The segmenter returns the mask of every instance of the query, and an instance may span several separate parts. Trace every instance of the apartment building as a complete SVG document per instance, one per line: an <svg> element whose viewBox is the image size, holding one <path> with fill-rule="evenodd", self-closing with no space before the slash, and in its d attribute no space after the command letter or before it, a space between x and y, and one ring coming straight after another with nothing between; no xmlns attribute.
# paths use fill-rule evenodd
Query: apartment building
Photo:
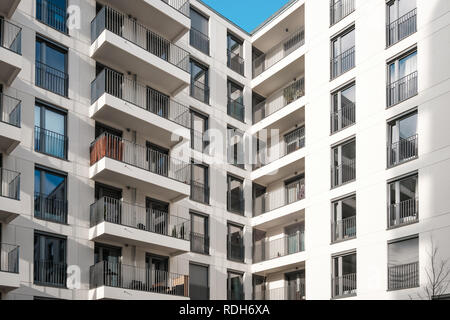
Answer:
<svg viewBox="0 0 450 320"><path fill-rule="evenodd" d="M447 0L314 0L292 0L250 34L199 0L5 0L0 5L0 110L1 189L0 200L0 290L2 299L215 299L227 300L380 299L414 299L428 284L431 245L438 249L437 259L450 259L450 200L450 149L447 102L450 98L450 26L450 5Z"/></svg>

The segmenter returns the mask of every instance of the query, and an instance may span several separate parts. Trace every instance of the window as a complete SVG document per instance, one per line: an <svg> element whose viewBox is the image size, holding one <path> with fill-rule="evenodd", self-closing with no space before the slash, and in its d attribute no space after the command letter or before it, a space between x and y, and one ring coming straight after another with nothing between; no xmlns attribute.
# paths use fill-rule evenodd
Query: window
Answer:
<svg viewBox="0 0 450 320"><path fill-rule="evenodd" d="M192 160L191 171L192 169L191 178L192 176L191 185L191 200L193 200L202 203L209 204L209 168L205 165L196 163Z"/></svg>
<svg viewBox="0 0 450 320"><path fill-rule="evenodd" d="M227 35L227 64L229 68L233 70L242 75L244 75L244 59L242 58L243 54L243 41L239 39L235 36L229 33Z"/></svg>
<svg viewBox="0 0 450 320"><path fill-rule="evenodd" d="M95 243L94 254L94 262L95 266L92 270L95 272L101 272L98 276L103 279L105 285L112 287L118 287L121 281L120 276L120 272L122 269L121 261L122 257L122 250L120 247L116 247L99 243Z"/></svg>
<svg viewBox="0 0 450 320"><path fill-rule="evenodd" d="M289 179L284 182L285 188L285 196L286 198L285 205L289 205L290 204L301 200L305 198L305 177L304 173Z"/></svg>
<svg viewBox="0 0 450 320"><path fill-rule="evenodd" d="M55 29L64 33L68 33L68 29L66 25L66 21L68 16L67 11L67 0L36 0L36 18L40 21L49 26Z"/></svg>
<svg viewBox="0 0 450 320"><path fill-rule="evenodd" d="M232 164L238 167L243 169L245 168L244 149L244 133L238 129L228 126L227 129L227 149L228 163Z"/></svg>
<svg viewBox="0 0 450 320"><path fill-rule="evenodd" d="M387 98L387 103L389 107L404 101L410 98L418 93L418 83L417 60L417 51L414 51L405 55L388 63L388 75Z"/></svg>
<svg viewBox="0 0 450 320"><path fill-rule="evenodd" d="M357 285L357 272L356 259L357 261L356 252L352 253L341 255L333 257L332 262L332 269L333 273L332 284L332 296L333 298L346 296L351 295L356 295Z"/></svg>
<svg viewBox="0 0 450 320"><path fill-rule="evenodd" d="M198 11L192 7L190 7L191 28L190 33L190 45L195 48L208 55L209 55L209 36L208 38L209 31L208 22L209 24L208 18Z"/></svg>
<svg viewBox="0 0 450 320"><path fill-rule="evenodd" d="M227 228L228 232L227 233L227 259L239 262L244 262L245 257L244 234L243 235L244 230L242 226L237 225L228 223Z"/></svg>
<svg viewBox="0 0 450 320"><path fill-rule="evenodd" d="M412 238L403 240L395 241L388 243L388 290L397 290L411 288L419 286L419 237L414 237Z"/></svg>
<svg viewBox="0 0 450 320"><path fill-rule="evenodd" d="M296 272L285 273L285 280L286 286L285 299L290 300L305 300L305 270L295 271Z"/></svg>
<svg viewBox="0 0 450 320"><path fill-rule="evenodd" d="M355 30L353 26L352 28L346 31L332 40L331 57L332 55L331 66L331 80L354 68L355 64Z"/></svg>
<svg viewBox="0 0 450 320"><path fill-rule="evenodd" d="M355 0L331 0L330 3L330 17L331 25L335 24L353 12L355 8L355 3L354 5Z"/></svg>
<svg viewBox="0 0 450 320"><path fill-rule="evenodd" d="M418 221L418 211L419 207L418 202L418 175L414 173L414 175L406 177L388 184L388 227L390 228L404 225Z"/></svg>
<svg viewBox="0 0 450 320"><path fill-rule="evenodd" d="M341 241L351 239L356 237L356 195L352 195L352 196L332 202L332 242Z"/></svg>
<svg viewBox="0 0 450 320"><path fill-rule="evenodd" d="M209 254L209 220L207 216L191 212L191 251L194 252L204 254Z"/></svg>
<svg viewBox="0 0 450 320"><path fill-rule="evenodd" d="M36 57L35 84L37 86L57 94L66 97L68 96L68 92L67 55L67 49L50 41L45 40L40 37L36 37Z"/></svg>
<svg viewBox="0 0 450 320"><path fill-rule="evenodd" d="M244 215L245 203L244 201L243 186L244 181L240 178L231 175L227 175L227 209L228 211L242 215Z"/></svg>
<svg viewBox="0 0 450 320"><path fill-rule="evenodd" d="M191 79L190 94L192 97L209 105L209 74L208 76L209 71L208 67L201 64L191 58L190 63Z"/></svg>
<svg viewBox="0 0 450 320"><path fill-rule="evenodd" d="M66 283L67 266L66 261L66 245L67 239L57 236L50 235L45 233L35 232L34 235L34 283L38 285L48 286L65 287Z"/></svg>
<svg viewBox="0 0 450 320"><path fill-rule="evenodd" d="M169 230L169 226L172 222L169 217L169 203L150 198L146 198L146 219L145 225L141 224L138 224L138 228L143 230L164 235L168 235L175 236L172 234L173 230Z"/></svg>
<svg viewBox="0 0 450 320"><path fill-rule="evenodd" d="M67 159L67 150L68 142L66 124L67 126L67 113L64 111L43 103L36 101L35 106L35 151L63 159Z"/></svg>
<svg viewBox="0 0 450 320"><path fill-rule="evenodd" d="M236 272L232 271L228 271L227 288L227 293L228 291L227 298L229 300L244 300L245 298L244 291L243 276L245 276L241 273Z"/></svg>
<svg viewBox="0 0 450 320"><path fill-rule="evenodd" d="M331 133L334 133L344 129L353 124L354 124L356 119L355 114L355 83L350 84L350 85L338 90L332 94L331 126Z"/></svg>
<svg viewBox="0 0 450 320"><path fill-rule="evenodd" d="M356 176L356 162L355 158L356 154L356 142L353 138L352 140L332 148L332 179L331 184L332 188L337 187L344 184L355 180Z"/></svg>
<svg viewBox="0 0 450 320"><path fill-rule="evenodd" d="M286 149L285 152L286 155L296 151L304 147L305 145L305 126L301 126L284 135L284 140Z"/></svg>
<svg viewBox="0 0 450 320"><path fill-rule="evenodd" d="M390 46L398 42L412 34L417 31L417 17L416 0L395 0L387 3L387 25L386 30L387 42L387 46Z"/></svg>
<svg viewBox="0 0 450 320"><path fill-rule="evenodd" d="M243 93L243 87L235 82L228 80L227 84L228 100L228 115L244 123L245 117L245 111Z"/></svg>
<svg viewBox="0 0 450 320"><path fill-rule="evenodd" d="M286 236L285 241L286 239L286 248L285 255L288 255L304 251L304 223L302 222L303 223L299 223L288 226L284 228L284 232ZM276 240L272 243L276 244Z"/></svg>
<svg viewBox="0 0 450 320"><path fill-rule="evenodd" d="M147 154L146 159L149 163L149 171L160 175L168 177L169 173L169 150L165 148L158 146L148 141L146 142Z"/></svg>
<svg viewBox="0 0 450 320"><path fill-rule="evenodd" d="M388 167L391 167L400 164L404 162L418 157L418 146L417 123L417 111L406 115L389 122L388 125Z"/></svg>
<svg viewBox="0 0 450 320"><path fill-rule="evenodd" d="M207 116L193 110L191 110L191 149L201 152L205 152L209 144L209 140L207 136L208 126L208 118Z"/></svg>
<svg viewBox="0 0 450 320"><path fill-rule="evenodd" d="M36 167L35 170L35 179L34 214L36 218L53 222L65 224L67 223L67 175L47 169Z"/></svg>
<svg viewBox="0 0 450 320"><path fill-rule="evenodd" d="M209 270L208 266L204 266L196 264L190 263L189 266L189 291L191 300L209 300Z"/></svg>

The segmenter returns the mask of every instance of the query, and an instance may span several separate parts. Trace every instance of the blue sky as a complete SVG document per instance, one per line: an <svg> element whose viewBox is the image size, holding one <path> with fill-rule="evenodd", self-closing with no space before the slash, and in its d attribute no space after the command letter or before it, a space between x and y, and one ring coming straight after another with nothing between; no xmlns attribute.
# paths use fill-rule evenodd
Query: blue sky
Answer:
<svg viewBox="0 0 450 320"><path fill-rule="evenodd" d="M289 1L290 0L204 0L202 1L247 31L250 32L254 29Z"/></svg>

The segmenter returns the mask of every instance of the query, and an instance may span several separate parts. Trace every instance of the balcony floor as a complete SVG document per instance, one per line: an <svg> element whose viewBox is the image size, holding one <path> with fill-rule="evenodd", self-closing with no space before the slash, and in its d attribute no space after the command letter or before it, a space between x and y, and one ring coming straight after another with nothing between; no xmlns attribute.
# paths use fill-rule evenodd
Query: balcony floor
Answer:
<svg viewBox="0 0 450 320"><path fill-rule="evenodd" d="M9 223L13 220L20 215L21 209L21 205L20 201L17 200L4 197L0 197L0 222Z"/></svg>
<svg viewBox="0 0 450 320"><path fill-rule="evenodd" d="M4 292L8 292L16 289L20 287L20 276L18 273L0 272L0 291Z"/></svg>
<svg viewBox="0 0 450 320"><path fill-rule="evenodd" d="M89 300L189 300L191 299L188 297L179 296L157 293L140 291L136 290L110 287L103 286L98 288L89 290Z"/></svg>
<svg viewBox="0 0 450 320"><path fill-rule="evenodd" d="M21 56L7 49L0 47L0 83L7 85L5 86L10 86L13 81L14 81L22 69Z"/></svg>
<svg viewBox="0 0 450 320"><path fill-rule="evenodd" d="M3 153L9 154L20 144L21 138L21 130L19 127L13 126L3 122L0 122L0 152L5 152Z"/></svg>
<svg viewBox="0 0 450 320"><path fill-rule="evenodd" d="M13 14L17 8L21 0L1 0L0 3L0 16L5 16L6 18L10 18Z"/></svg>

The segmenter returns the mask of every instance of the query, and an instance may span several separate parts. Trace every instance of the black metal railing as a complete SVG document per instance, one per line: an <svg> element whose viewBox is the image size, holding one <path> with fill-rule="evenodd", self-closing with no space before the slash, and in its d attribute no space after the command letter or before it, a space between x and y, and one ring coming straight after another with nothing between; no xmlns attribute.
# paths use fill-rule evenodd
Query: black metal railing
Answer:
<svg viewBox="0 0 450 320"><path fill-rule="evenodd" d="M254 291L254 300L304 300L306 296L305 279L301 278L298 284L294 285L288 285L284 287Z"/></svg>
<svg viewBox="0 0 450 320"><path fill-rule="evenodd" d="M356 215L351 217L335 221L333 221L331 226L332 234L332 242L336 242L355 238L356 236Z"/></svg>
<svg viewBox="0 0 450 320"><path fill-rule="evenodd" d="M402 138L398 141L391 143L388 147L388 166L391 167L413 159L418 158L418 134L405 139Z"/></svg>
<svg viewBox="0 0 450 320"><path fill-rule="evenodd" d="M68 95L68 83L69 79L68 74L61 70L56 69L41 62L36 61L36 71L35 82L36 86L40 87L56 94L67 97Z"/></svg>
<svg viewBox="0 0 450 320"><path fill-rule="evenodd" d="M1 115L0 121L17 127L21 127L21 101L15 98L6 95L0 92L0 111Z"/></svg>
<svg viewBox="0 0 450 320"><path fill-rule="evenodd" d="M142 268L123 264L104 261L96 264L90 267L90 289L95 289L103 286L117 288L128 289L152 293L178 296L189 297L189 276L153 269L148 267Z"/></svg>
<svg viewBox="0 0 450 320"><path fill-rule="evenodd" d="M19 246L2 243L0 243L0 272L14 273L18 274L19 272L19 254L20 250Z"/></svg>
<svg viewBox="0 0 450 320"><path fill-rule="evenodd" d="M121 200L108 197L103 197L90 206L90 223L92 227L104 222L125 226L145 231L175 238L189 241L190 225L190 220L172 215L165 211L156 210L133 204L127 203Z"/></svg>
<svg viewBox="0 0 450 320"><path fill-rule="evenodd" d="M351 160L352 159L343 159L341 164L337 166L332 166L331 171L331 184L332 188L334 188L344 184L352 181L356 179L356 163L355 159Z"/></svg>
<svg viewBox="0 0 450 320"><path fill-rule="evenodd" d="M0 17L0 46L13 52L21 55L21 46L22 28L10 22L5 20Z"/></svg>
<svg viewBox="0 0 450 320"><path fill-rule="evenodd" d="M139 23L135 20L130 18L126 15L115 10L109 7L104 7L97 15L91 23L91 38L92 44L105 29L127 40L167 62L189 73L189 53L185 50L162 37Z"/></svg>
<svg viewBox="0 0 450 320"><path fill-rule="evenodd" d="M57 263L52 261L40 260L34 260L34 284L42 286L62 287L66 287L67 277L67 263Z"/></svg>
<svg viewBox="0 0 450 320"><path fill-rule="evenodd" d="M194 201L202 203L209 204L209 192L210 194L209 186L199 182L195 181L191 181L191 194L190 199Z"/></svg>
<svg viewBox="0 0 450 320"><path fill-rule="evenodd" d="M393 45L409 36L417 31L417 9L414 9L404 15L393 22L388 24L386 27L386 39L388 47Z"/></svg>
<svg viewBox="0 0 450 320"><path fill-rule="evenodd" d="M240 75L244 75L244 59L237 53L235 53L229 50L227 50L227 66L234 71L240 74Z"/></svg>
<svg viewBox="0 0 450 320"><path fill-rule="evenodd" d="M284 236L280 238L272 240L265 239L255 242L253 246L253 262L257 263L270 260L281 257L305 251L305 232L302 230L290 235Z"/></svg>
<svg viewBox="0 0 450 320"><path fill-rule="evenodd" d="M348 274L341 276L332 278L332 297L334 298L343 297L351 295L356 295L357 289L357 274L355 273L350 273L352 274Z"/></svg>
<svg viewBox="0 0 450 320"><path fill-rule="evenodd" d="M293 131L286 135L285 135L284 139L285 147L281 155L282 156L284 156L294 152L305 147L305 128L306 127L302 126Z"/></svg>
<svg viewBox="0 0 450 320"><path fill-rule="evenodd" d="M244 98L240 97L236 99L234 99L228 98L227 109L227 114L232 117L242 122L244 122L245 118L245 107L243 104L243 99Z"/></svg>
<svg viewBox="0 0 450 320"><path fill-rule="evenodd" d="M355 110L355 104L353 103L349 103L344 105L339 109L335 112L331 112L331 133L334 133L344 129L349 126L355 123L356 119Z"/></svg>
<svg viewBox="0 0 450 320"><path fill-rule="evenodd" d="M34 198L34 215L36 218L57 223L67 224L68 205L68 201L65 199L56 198L56 196L39 193L35 193Z"/></svg>
<svg viewBox="0 0 450 320"><path fill-rule="evenodd" d="M0 167L0 180L1 184L0 189L0 196L16 200L20 200L20 180L21 174L17 172L8 170Z"/></svg>
<svg viewBox="0 0 450 320"><path fill-rule="evenodd" d="M337 1L331 0L330 5L330 25L334 25L335 24L350 14L355 10L355 1L353 0L343 0Z"/></svg>
<svg viewBox="0 0 450 320"><path fill-rule="evenodd" d="M190 115L189 108L182 104L171 99L162 93L110 69L105 68L91 84L91 103L97 101L102 95L106 93L132 104L147 111L174 122L188 128L190 127Z"/></svg>
<svg viewBox="0 0 450 320"><path fill-rule="evenodd" d="M227 258L234 261L243 262L245 258L245 251L244 240L243 238L237 239L234 238L230 235L228 235L227 244Z"/></svg>
<svg viewBox="0 0 450 320"><path fill-rule="evenodd" d="M191 232L191 251L197 253L205 254L209 254L209 237L206 235L193 232Z"/></svg>
<svg viewBox="0 0 450 320"><path fill-rule="evenodd" d="M43 0L36 0L36 19L53 28L64 33L68 33L67 22L68 15L65 7L60 7L54 4L53 1Z"/></svg>
<svg viewBox="0 0 450 320"><path fill-rule="evenodd" d="M189 0L161 0L184 15L188 17L189 17L189 9L190 7Z"/></svg>
<svg viewBox="0 0 450 320"><path fill-rule="evenodd" d="M168 155L155 150L148 147L139 145L133 142L122 139L122 138L105 132L92 142L90 148L90 162L91 166L106 157L153 173L162 176L167 177L186 184L190 184L191 178L191 165L178 159L173 158Z"/></svg>
<svg viewBox="0 0 450 320"><path fill-rule="evenodd" d="M413 262L413 263L391 266L388 267L388 290L398 290L412 288L419 286L419 262Z"/></svg>
<svg viewBox="0 0 450 320"><path fill-rule="evenodd" d="M209 37L200 31L196 29L191 27L190 32L190 45L195 48L204 53L208 55L210 54L210 41Z"/></svg>
<svg viewBox="0 0 450 320"><path fill-rule="evenodd" d="M388 227L391 228L400 226L416 222L419 218L419 202L418 198L413 198L396 203L388 206Z"/></svg>
<svg viewBox="0 0 450 320"><path fill-rule="evenodd" d="M53 156L64 159L67 159L68 141L68 137L62 134L57 133L37 126L35 126L35 151Z"/></svg>
<svg viewBox="0 0 450 320"><path fill-rule="evenodd" d="M410 98L418 93L418 72L416 71L394 82L387 85L387 101L388 107L395 105Z"/></svg>
<svg viewBox="0 0 450 320"><path fill-rule="evenodd" d="M353 47L347 50L341 54L331 59L331 79L335 79L337 77L354 68L355 66L355 48L353 45Z"/></svg>
<svg viewBox="0 0 450 320"><path fill-rule="evenodd" d="M210 96L210 91L209 86L203 83L198 81L193 81L195 82L191 82L190 89L190 96L206 104L209 104Z"/></svg>

